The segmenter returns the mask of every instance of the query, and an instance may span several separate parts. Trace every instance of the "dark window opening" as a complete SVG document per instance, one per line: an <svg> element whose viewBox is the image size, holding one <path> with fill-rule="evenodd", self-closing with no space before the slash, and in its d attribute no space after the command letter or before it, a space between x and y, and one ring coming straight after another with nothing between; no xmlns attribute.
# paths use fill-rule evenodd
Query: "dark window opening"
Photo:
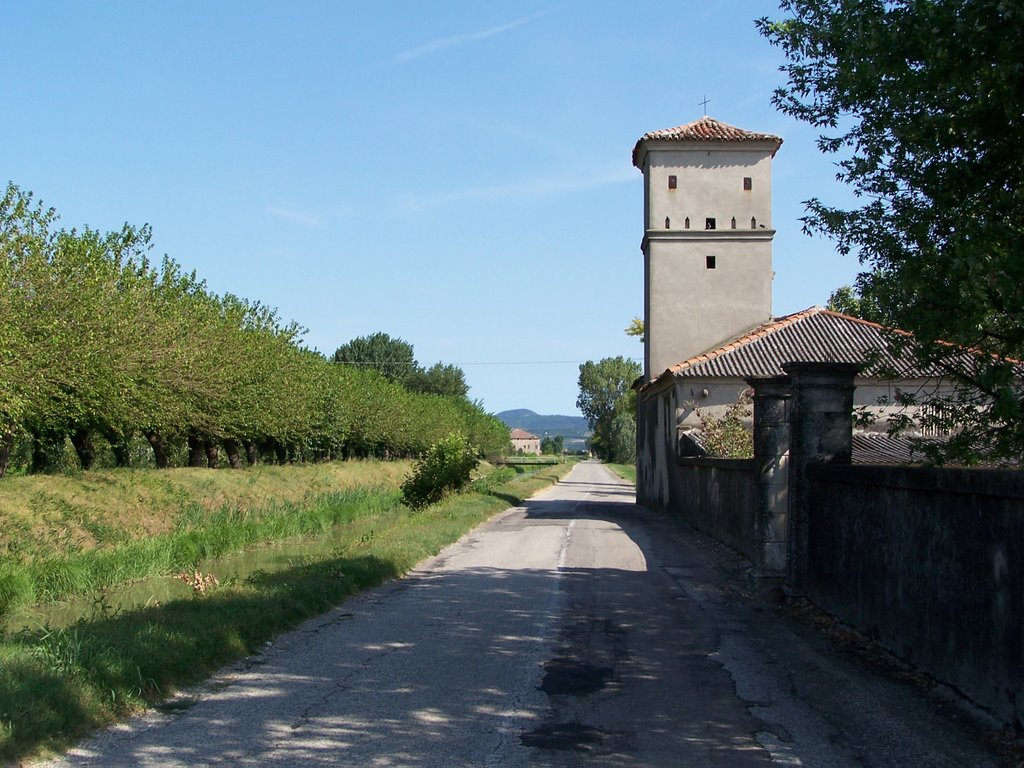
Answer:
<svg viewBox="0 0 1024 768"><path fill-rule="evenodd" d="M669 175L668 178L668 189L673 190L677 189L677 175Z"/></svg>
<svg viewBox="0 0 1024 768"><path fill-rule="evenodd" d="M684 221L684 228L689 230L690 226L690 221L689 217L686 217Z"/></svg>
<svg viewBox="0 0 1024 768"><path fill-rule="evenodd" d="M751 229L756 229L756 218L752 216L750 226Z"/></svg>
<svg viewBox="0 0 1024 768"><path fill-rule="evenodd" d="M706 255L706 269L716 269L716 256L712 255Z"/></svg>
<svg viewBox="0 0 1024 768"><path fill-rule="evenodd" d="M665 221L665 229L669 229L670 227L670 218L666 216Z"/></svg>
<svg viewBox="0 0 1024 768"><path fill-rule="evenodd" d="M736 218L732 216L731 221L731 229L736 229L737 224L736 222Z"/></svg>
<svg viewBox="0 0 1024 768"><path fill-rule="evenodd" d="M715 218L710 217L706 218L706 222L705 227L706 230L716 230L716 222Z"/></svg>
<svg viewBox="0 0 1024 768"><path fill-rule="evenodd" d="M746 192L752 190L752 177L743 177L743 188Z"/></svg>

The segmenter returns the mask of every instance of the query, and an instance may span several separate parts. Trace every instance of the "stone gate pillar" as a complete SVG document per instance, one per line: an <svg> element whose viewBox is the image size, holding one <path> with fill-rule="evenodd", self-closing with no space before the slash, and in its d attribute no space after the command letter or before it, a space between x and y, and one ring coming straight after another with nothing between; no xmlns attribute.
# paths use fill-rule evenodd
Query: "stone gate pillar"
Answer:
<svg viewBox="0 0 1024 768"><path fill-rule="evenodd" d="M782 365L792 382L792 395L790 403L790 425L788 551L787 572L789 585L800 592L806 588L808 537L809 483L806 471L811 463L850 463L852 451L852 440L854 379L862 366L853 363L791 362Z"/></svg>
<svg viewBox="0 0 1024 768"><path fill-rule="evenodd" d="M753 573L757 586L763 590L781 586L787 578L788 547L790 428L789 402L791 395L791 379L787 376L751 378L745 380L754 390L753 418L754 475L756 488L755 531Z"/></svg>

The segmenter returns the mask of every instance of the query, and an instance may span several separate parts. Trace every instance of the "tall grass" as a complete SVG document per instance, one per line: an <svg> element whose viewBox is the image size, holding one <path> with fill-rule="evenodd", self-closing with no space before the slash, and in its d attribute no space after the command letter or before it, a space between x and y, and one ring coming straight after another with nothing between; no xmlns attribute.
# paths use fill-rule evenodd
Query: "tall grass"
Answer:
<svg viewBox="0 0 1024 768"><path fill-rule="evenodd" d="M305 505L289 503L274 504L255 511L224 507L211 515L196 506L189 506L179 514L174 531L108 548L27 560L11 557L0 558L0 616L22 605L52 602L69 596L84 594L157 575L195 567L201 562L220 557L256 544L304 535L316 534L365 514L391 509L401 504L399 492L387 489L352 489L324 495Z"/></svg>
<svg viewBox="0 0 1024 768"><path fill-rule="evenodd" d="M258 572L198 596L111 614L103 610L64 629L24 630L0 637L0 761L7 762L60 750L90 731L156 702L179 688L200 681L225 664L254 652L273 636L343 601L348 595L405 572L498 511L523 500L568 472L570 465L558 465L526 476L503 474L415 513L393 502L391 493L344 493L310 509L298 505L255 516L223 508L209 525L204 515L182 516L179 529L165 541L177 545L177 557L209 556L258 516L265 525L260 536L277 526L296 525L303 533L341 524L343 535L332 552L309 557L275 573ZM135 567L131 558L119 566L112 552L110 570L123 575ZM73 581L73 568L54 569L54 582Z"/></svg>
<svg viewBox="0 0 1024 768"><path fill-rule="evenodd" d="M238 470L222 469L178 468L167 470L105 470L67 475L39 475L5 478L0 493L0 552L26 559L117 546L132 539L142 539L173 531L183 511L193 507L196 512L214 513L221 509L255 509L266 505L268 500L303 504L339 490L362 487L397 488L412 465L408 462L353 461L310 465L264 465Z"/></svg>

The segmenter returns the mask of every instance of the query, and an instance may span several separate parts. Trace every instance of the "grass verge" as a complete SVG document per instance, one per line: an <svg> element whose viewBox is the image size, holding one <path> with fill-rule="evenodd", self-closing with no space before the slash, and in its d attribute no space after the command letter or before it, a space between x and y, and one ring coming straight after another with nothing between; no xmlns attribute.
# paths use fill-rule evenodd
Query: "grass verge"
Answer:
<svg viewBox="0 0 1024 768"><path fill-rule="evenodd" d="M618 464L608 463L607 466L624 479L634 484L636 483L636 469L635 465L629 464Z"/></svg>
<svg viewBox="0 0 1024 768"><path fill-rule="evenodd" d="M257 509L271 499L280 504L307 504L321 496L352 488L379 487L397 488L411 467L411 462L352 461L302 465L261 465L239 470L194 468L101 470L63 475L36 475L4 478L0 484L0 551L23 561L118 546L130 541L175 531L181 514L215 513L222 509Z"/></svg>
<svg viewBox="0 0 1024 768"><path fill-rule="evenodd" d="M284 503L253 509L225 507L210 514L198 506L188 506L176 516L175 530L146 538L129 540L119 546L31 559L0 558L0 616L23 605L50 603L70 596L86 594L136 581L147 577L196 567L200 563L256 545L297 536L314 535L363 515L387 510L400 505L400 494L395 490L358 488L323 495L306 504Z"/></svg>
<svg viewBox="0 0 1024 768"><path fill-rule="evenodd" d="M347 596L404 573L498 511L521 502L568 472L572 465L556 465L524 476L505 473L476 484L471 490L414 513L399 505L369 508L352 515L345 524L346 536L331 554L295 563L291 568L271 574L258 573L191 598L109 615L100 614L60 630L41 629L0 636L0 762L59 751L93 730L127 716L185 686L199 682L224 665L254 652L272 637L342 602ZM295 506L292 513L301 517L305 511Z"/></svg>

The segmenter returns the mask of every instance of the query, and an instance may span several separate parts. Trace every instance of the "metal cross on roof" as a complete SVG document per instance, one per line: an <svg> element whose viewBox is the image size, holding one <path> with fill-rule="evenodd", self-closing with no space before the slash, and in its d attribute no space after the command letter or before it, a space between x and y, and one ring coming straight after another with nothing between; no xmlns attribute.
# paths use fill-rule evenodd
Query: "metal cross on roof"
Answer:
<svg viewBox="0 0 1024 768"><path fill-rule="evenodd" d="M706 106L709 102L705 95L702 102L698 102L703 107L704 111L704 116L707 116L707 110Z"/></svg>

